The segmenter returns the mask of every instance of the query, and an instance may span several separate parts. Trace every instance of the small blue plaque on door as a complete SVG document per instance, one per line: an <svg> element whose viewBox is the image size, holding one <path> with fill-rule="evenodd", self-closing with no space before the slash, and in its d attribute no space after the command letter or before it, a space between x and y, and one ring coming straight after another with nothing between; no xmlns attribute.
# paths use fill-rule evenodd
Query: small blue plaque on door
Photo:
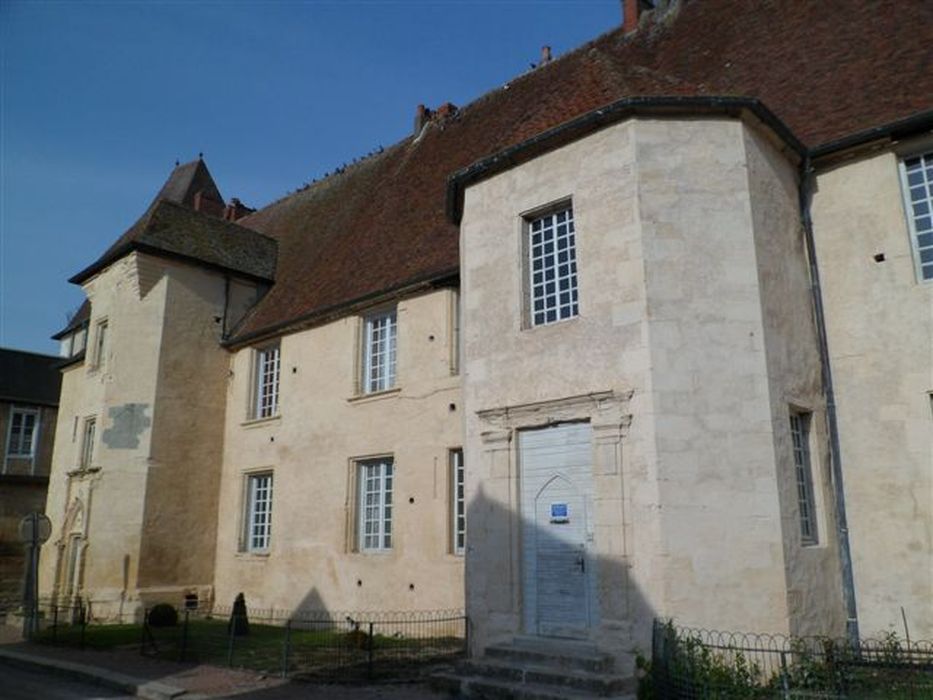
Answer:
<svg viewBox="0 0 933 700"><path fill-rule="evenodd" d="M559 502L550 504L550 523L565 523L569 522L569 508L567 503Z"/></svg>

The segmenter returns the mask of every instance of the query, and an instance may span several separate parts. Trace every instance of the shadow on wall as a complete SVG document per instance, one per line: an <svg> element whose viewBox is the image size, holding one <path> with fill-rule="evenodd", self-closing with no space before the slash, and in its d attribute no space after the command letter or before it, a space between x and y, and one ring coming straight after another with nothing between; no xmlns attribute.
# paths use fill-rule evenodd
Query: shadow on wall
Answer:
<svg viewBox="0 0 933 700"><path fill-rule="evenodd" d="M621 524L615 527L594 524L594 504L576 494L569 479L561 480L559 472L539 493L533 518L514 511L486 495L482 485L467 509L466 610L471 622L471 655L481 655L485 646L511 641L517 634L593 641L617 658L619 671L631 671L635 653L649 654L651 647L652 624L658 612L631 578L631 552L626 552L626 542L632 539ZM598 498L605 504L608 494L601 493ZM622 502L620 493L618 504L620 524Z"/></svg>

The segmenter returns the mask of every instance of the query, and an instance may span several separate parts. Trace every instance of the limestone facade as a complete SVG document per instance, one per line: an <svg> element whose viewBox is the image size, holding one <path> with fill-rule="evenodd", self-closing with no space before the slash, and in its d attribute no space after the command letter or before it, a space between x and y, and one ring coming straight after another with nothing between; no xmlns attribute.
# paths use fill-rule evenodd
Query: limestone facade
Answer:
<svg viewBox="0 0 933 700"><path fill-rule="evenodd" d="M525 634L591 641L630 669L635 649L647 650L653 618L671 618L691 626L786 634L843 635L848 625L846 547L852 553L858 618L865 636L893 629L904 606L914 637L933 637L933 447L930 427L933 384L933 285L919 279L899 166L905 156L933 152L933 142L880 137L872 150L849 150L845 160L816 157L812 190L806 168L813 153L759 102L744 98L628 98L576 114L573 89L558 118L484 162L485 150L459 163L458 134L474 134L497 99L533 100L529 82L554 75L546 65L459 113L451 104L402 143L244 218L240 248L229 257L209 226L169 208L191 227L190 261L176 250L105 255L82 284L91 303L86 358L65 368L48 504L56 529L43 561L43 587L61 599L90 598L100 618L132 617L151 601L229 603L242 591L252 607L340 612L466 608L472 652ZM548 218L555 229L574 221L575 269L552 253L575 284L569 317L538 323L533 228ZM465 547L458 540L458 465L464 465ZM159 230L143 243L179 247L179 240ZM254 277L217 269L257 261ZM203 190L219 195L204 166L196 166ZM596 44L573 60L603 64ZM817 300L825 310L828 353L824 354ZM367 288L362 258L382 287ZM443 220L441 176L447 184L447 220ZM838 417L839 454L833 448L833 414ZM481 148L507 147L492 137ZM652 71L635 71L633 86Z"/></svg>
<svg viewBox="0 0 933 700"><path fill-rule="evenodd" d="M242 591L251 605L263 608L363 611L460 609L463 605L463 558L453 543L452 451L462 448L461 384L456 355L456 289L440 289L380 305L380 310L395 309L397 324L396 384L388 390L368 394L360 392L361 345L365 315L352 315L278 339L281 368L277 415L250 420L250 398L256 349L249 346L230 355L215 577L217 599L228 604ZM361 508L360 461L386 457L393 463L391 545L380 551L364 551L360 546ZM244 542L248 504L247 480L252 473L272 476L271 537L265 552L250 552Z"/></svg>
<svg viewBox="0 0 933 700"><path fill-rule="evenodd" d="M865 634L902 633L901 606L905 611L912 636L933 638L933 392L933 282L918 280L916 255L908 229L900 167L903 159L933 150L930 139L908 139L896 144L885 144L848 161L828 163L819 171L812 209L827 317L827 333L836 389L845 484L860 626Z"/></svg>
<svg viewBox="0 0 933 700"><path fill-rule="evenodd" d="M823 423L819 357L812 317L804 246L797 211L796 167L766 135L736 120L635 120L610 127L468 188L462 224L466 432L471 520L467 592L477 647L523 633L519 557L521 550L517 485L522 478L515 431L570 420L588 420L593 424L594 533L592 548L599 574L599 615L588 637L619 654L647 643L647 624L657 615L697 625L790 632L841 631L843 622ZM523 315L523 248L529 218L556 201L572 206L576 225L580 312L576 318L532 329ZM814 415L810 439L821 540L816 546L801 547L789 415L796 410ZM570 400L576 409L568 413L560 407Z"/></svg>
<svg viewBox="0 0 933 700"><path fill-rule="evenodd" d="M63 369L62 403L57 428L47 507L55 528L41 560L40 590L62 602L80 596L92 601L96 617L132 619L148 601L167 599L179 603L187 593L210 599L213 581L217 502L225 402L227 353L220 347L222 319L238 312L228 300L235 300L223 275L135 252L121 259L83 285L92 305L86 358Z"/></svg>

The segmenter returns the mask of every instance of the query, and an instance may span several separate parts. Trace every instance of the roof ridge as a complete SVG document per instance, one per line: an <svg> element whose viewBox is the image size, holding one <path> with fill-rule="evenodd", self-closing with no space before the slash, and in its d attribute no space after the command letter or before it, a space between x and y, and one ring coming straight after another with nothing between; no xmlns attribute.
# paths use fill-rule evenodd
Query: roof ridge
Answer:
<svg viewBox="0 0 933 700"><path fill-rule="evenodd" d="M297 189L290 191L262 206L239 220L244 222L269 209L285 201L302 194L319 188L327 184L333 184L341 176L351 174L363 166L373 163L379 158L400 147L414 138L411 134L387 147L380 145L369 153L359 158L355 158L351 163L345 163L332 171L328 171L321 178L314 178Z"/></svg>
<svg viewBox="0 0 933 700"><path fill-rule="evenodd" d="M617 25L583 44L573 48L545 63L540 64L519 74L505 83L489 89L459 108L451 118L455 120L466 111L475 108L480 103L498 95L504 89L508 89L517 81L528 79L563 62L578 54L596 47L598 43L610 40L613 35L623 33L622 25ZM261 212L295 196L320 186L327 182L333 182L337 176L351 173L356 167L409 142L418 143L420 135L408 134L387 147L378 146L378 151L372 152L355 161L328 172L322 177L289 192L261 207L242 219L248 220ZM602 52L608 60L612 56Z"/></svg>

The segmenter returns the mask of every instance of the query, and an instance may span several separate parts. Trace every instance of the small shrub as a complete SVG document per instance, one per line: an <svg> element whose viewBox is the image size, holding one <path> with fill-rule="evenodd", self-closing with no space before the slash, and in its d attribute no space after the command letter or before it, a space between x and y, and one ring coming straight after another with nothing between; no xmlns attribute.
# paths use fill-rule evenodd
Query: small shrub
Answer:
<svg viewBox="0 0 933 700"><path fill-rule="evenodd" d="M148 616L148 624L152 627L171 627L177 625L178 621L178 616L177 612L173 606L167 603L159 603L150 610Z"/></svg>

